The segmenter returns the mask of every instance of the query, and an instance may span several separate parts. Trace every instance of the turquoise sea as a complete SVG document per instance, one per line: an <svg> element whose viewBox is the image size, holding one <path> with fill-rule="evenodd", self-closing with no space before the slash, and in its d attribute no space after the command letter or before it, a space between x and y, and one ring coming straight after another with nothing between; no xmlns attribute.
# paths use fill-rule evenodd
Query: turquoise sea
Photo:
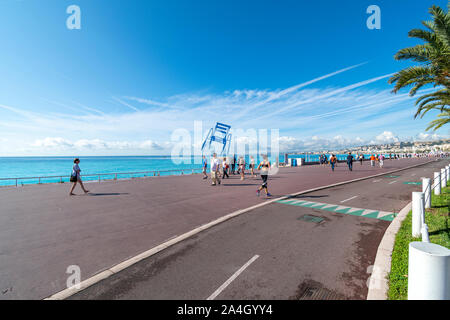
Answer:
<svg viewBox="0 0 450 320"><path fill-rule="evenodd" d="M80 167L85 181L96 181L116 178L115 173L118 173L117 179L124 179L136 177L146 177L158 175L173 175L201 173L201 157L177 158L180 163L175 163L170 156L93 156L91 157L81 157ZM43 183L68 182L73 164L73 157L0 157L0 182L0 186L12 186L16 185L16 178L22 178L17 180L17 185ZM318 161L319 155L291 154L288 158L305 158L307 162L313 162ZM284 154L279 154L279 161L284 163ZM345 159L346 155L338 155L338 160ZM14 178L10 180L1 180L6 178ZM269 160L275 161L275 156ZM249 161L248 155L245 161ZM260 161L257 157L256 162ZM40 179L37 177L44 177Z"/></svg>

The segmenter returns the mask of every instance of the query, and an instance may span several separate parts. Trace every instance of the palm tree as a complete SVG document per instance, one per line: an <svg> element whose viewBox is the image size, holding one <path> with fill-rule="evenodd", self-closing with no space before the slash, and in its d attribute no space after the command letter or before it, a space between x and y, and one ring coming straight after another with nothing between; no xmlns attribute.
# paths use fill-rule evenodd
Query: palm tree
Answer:
<svg viewBox="0 0 450 320"><path fill-rule="evenodd" d="M394 57L397 60L413 60L421 65L409 67L398 72L389 79L390 84L396 83L392 92L397 93L400 89L412 86L409 93L413 97L419 89L427 85L433 85L438 91L423 96L417 99L416 104L418 108L414 118L423 117L429 110L439 110L441 114L437 120L431 122L427 130L433 128L435 130L450 122L450 15L449 10L446 12L441 8L437 6L432 6L429 11L432 17L432 21L423 21L422 24L428 29L414 29L409 32L409 36L423 40L426 43L399 50ZM450 0L447 8L450 9Z"/></svg>

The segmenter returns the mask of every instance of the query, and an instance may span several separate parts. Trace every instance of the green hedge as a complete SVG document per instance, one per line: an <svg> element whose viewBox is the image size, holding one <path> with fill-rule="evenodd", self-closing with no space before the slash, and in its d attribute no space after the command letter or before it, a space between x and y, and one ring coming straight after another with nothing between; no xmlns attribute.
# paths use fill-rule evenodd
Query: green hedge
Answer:
<svg viewBox="0 0 450 320"><path fill-rule="evenodd" d="M421 241L421 238L413 238L411 234L412 222L412 215L410 211L396 236L392 257L391 267L391 271L388 277L389 283L388 299L393 300L407 300L408 268L408 257L409 243L413 241ZM448 187L443 189L440 196L436 196L432 195L432 208L426 210L425 220L429 230L430 242L450 248L450 188Z"/></svg>

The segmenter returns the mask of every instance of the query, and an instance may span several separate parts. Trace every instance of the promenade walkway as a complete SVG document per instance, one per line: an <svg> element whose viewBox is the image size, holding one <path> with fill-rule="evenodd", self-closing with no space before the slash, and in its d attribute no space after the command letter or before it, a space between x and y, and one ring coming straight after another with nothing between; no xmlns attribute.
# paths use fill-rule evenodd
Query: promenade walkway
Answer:
<svg viewBox="0 0 450 320"><path fill-rule="evenodd" d="M69 185L40 185L0 189L0 299L42 299L66 288L67 266L80 265L83 280L124 260L151 248L167 240L234 211L267 201L264 197L257 198L255 192L260 183L260 178L250 178L240 181L238 176L233 176L218 186L213 187L199 175L185 175L86 184L92 193L88 195L68 196ZM269 188L274 198L312 188L368 176L427 162L430 159L403 159L399 160L387 160L383 169L370 167L367 162L362 166L355 162L353 172L349 172L345 164L340 164L334 173L329 167L309 166L293 168L281 168L279 174L269 178Z"/></svg>

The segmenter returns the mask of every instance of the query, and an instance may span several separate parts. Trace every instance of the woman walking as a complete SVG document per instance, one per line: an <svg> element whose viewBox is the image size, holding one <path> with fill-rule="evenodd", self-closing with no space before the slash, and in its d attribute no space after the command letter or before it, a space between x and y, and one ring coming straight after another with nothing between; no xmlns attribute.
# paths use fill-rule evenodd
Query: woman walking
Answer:
<svg viewBox="0 0 450 320"><path fill-rule="evenodd" d="M243 156L242 155L239 159L239 169L241 177L240 181L241 180L244 180L245 176L244 178L245 172L245 164L246 166L245 160Z"/></svg>
<svg viewBox="0 0 450 320"><path fill-rule="evenodd" d="M263 188L265 190L266 196L266 197L270 197L271 195L268 191L267 181L268 177L268 174L271 167L270 161L268 161L268 159L266 155L264 155L263 158L263 160L259 165L257 169L258 170L262 169L261 170L261 175L260 173L263 182L262 184L257 191L257 196L260 196L260 192Z"/></svg>
<svg viewBox="0 0 450 320"><path fill-rule="evenodd" d="M250 162L249 169L250 167L252 177L256 177L254 170L255 168L255 160L253 156L250 157Z"/></svg>
<svg viewBox="0 0 450 320"><path fill-rule="evenodd" d="M385 156L382 154L380 154L378 158L380 168L383 168Z"/></svg>
<svg viewBox="0 0 450 320"><path fill-rule="evenodd" d="M81 170L78 164L80 163L80 161L77 157L74 161L74 164L70 180L73 184L71 189L69 195L76 195L73 193L75 186L76 188L76 184L79 183L83 191L87 194L90 191L85 189L81 179L81 174L80 176Z"/></svg>

